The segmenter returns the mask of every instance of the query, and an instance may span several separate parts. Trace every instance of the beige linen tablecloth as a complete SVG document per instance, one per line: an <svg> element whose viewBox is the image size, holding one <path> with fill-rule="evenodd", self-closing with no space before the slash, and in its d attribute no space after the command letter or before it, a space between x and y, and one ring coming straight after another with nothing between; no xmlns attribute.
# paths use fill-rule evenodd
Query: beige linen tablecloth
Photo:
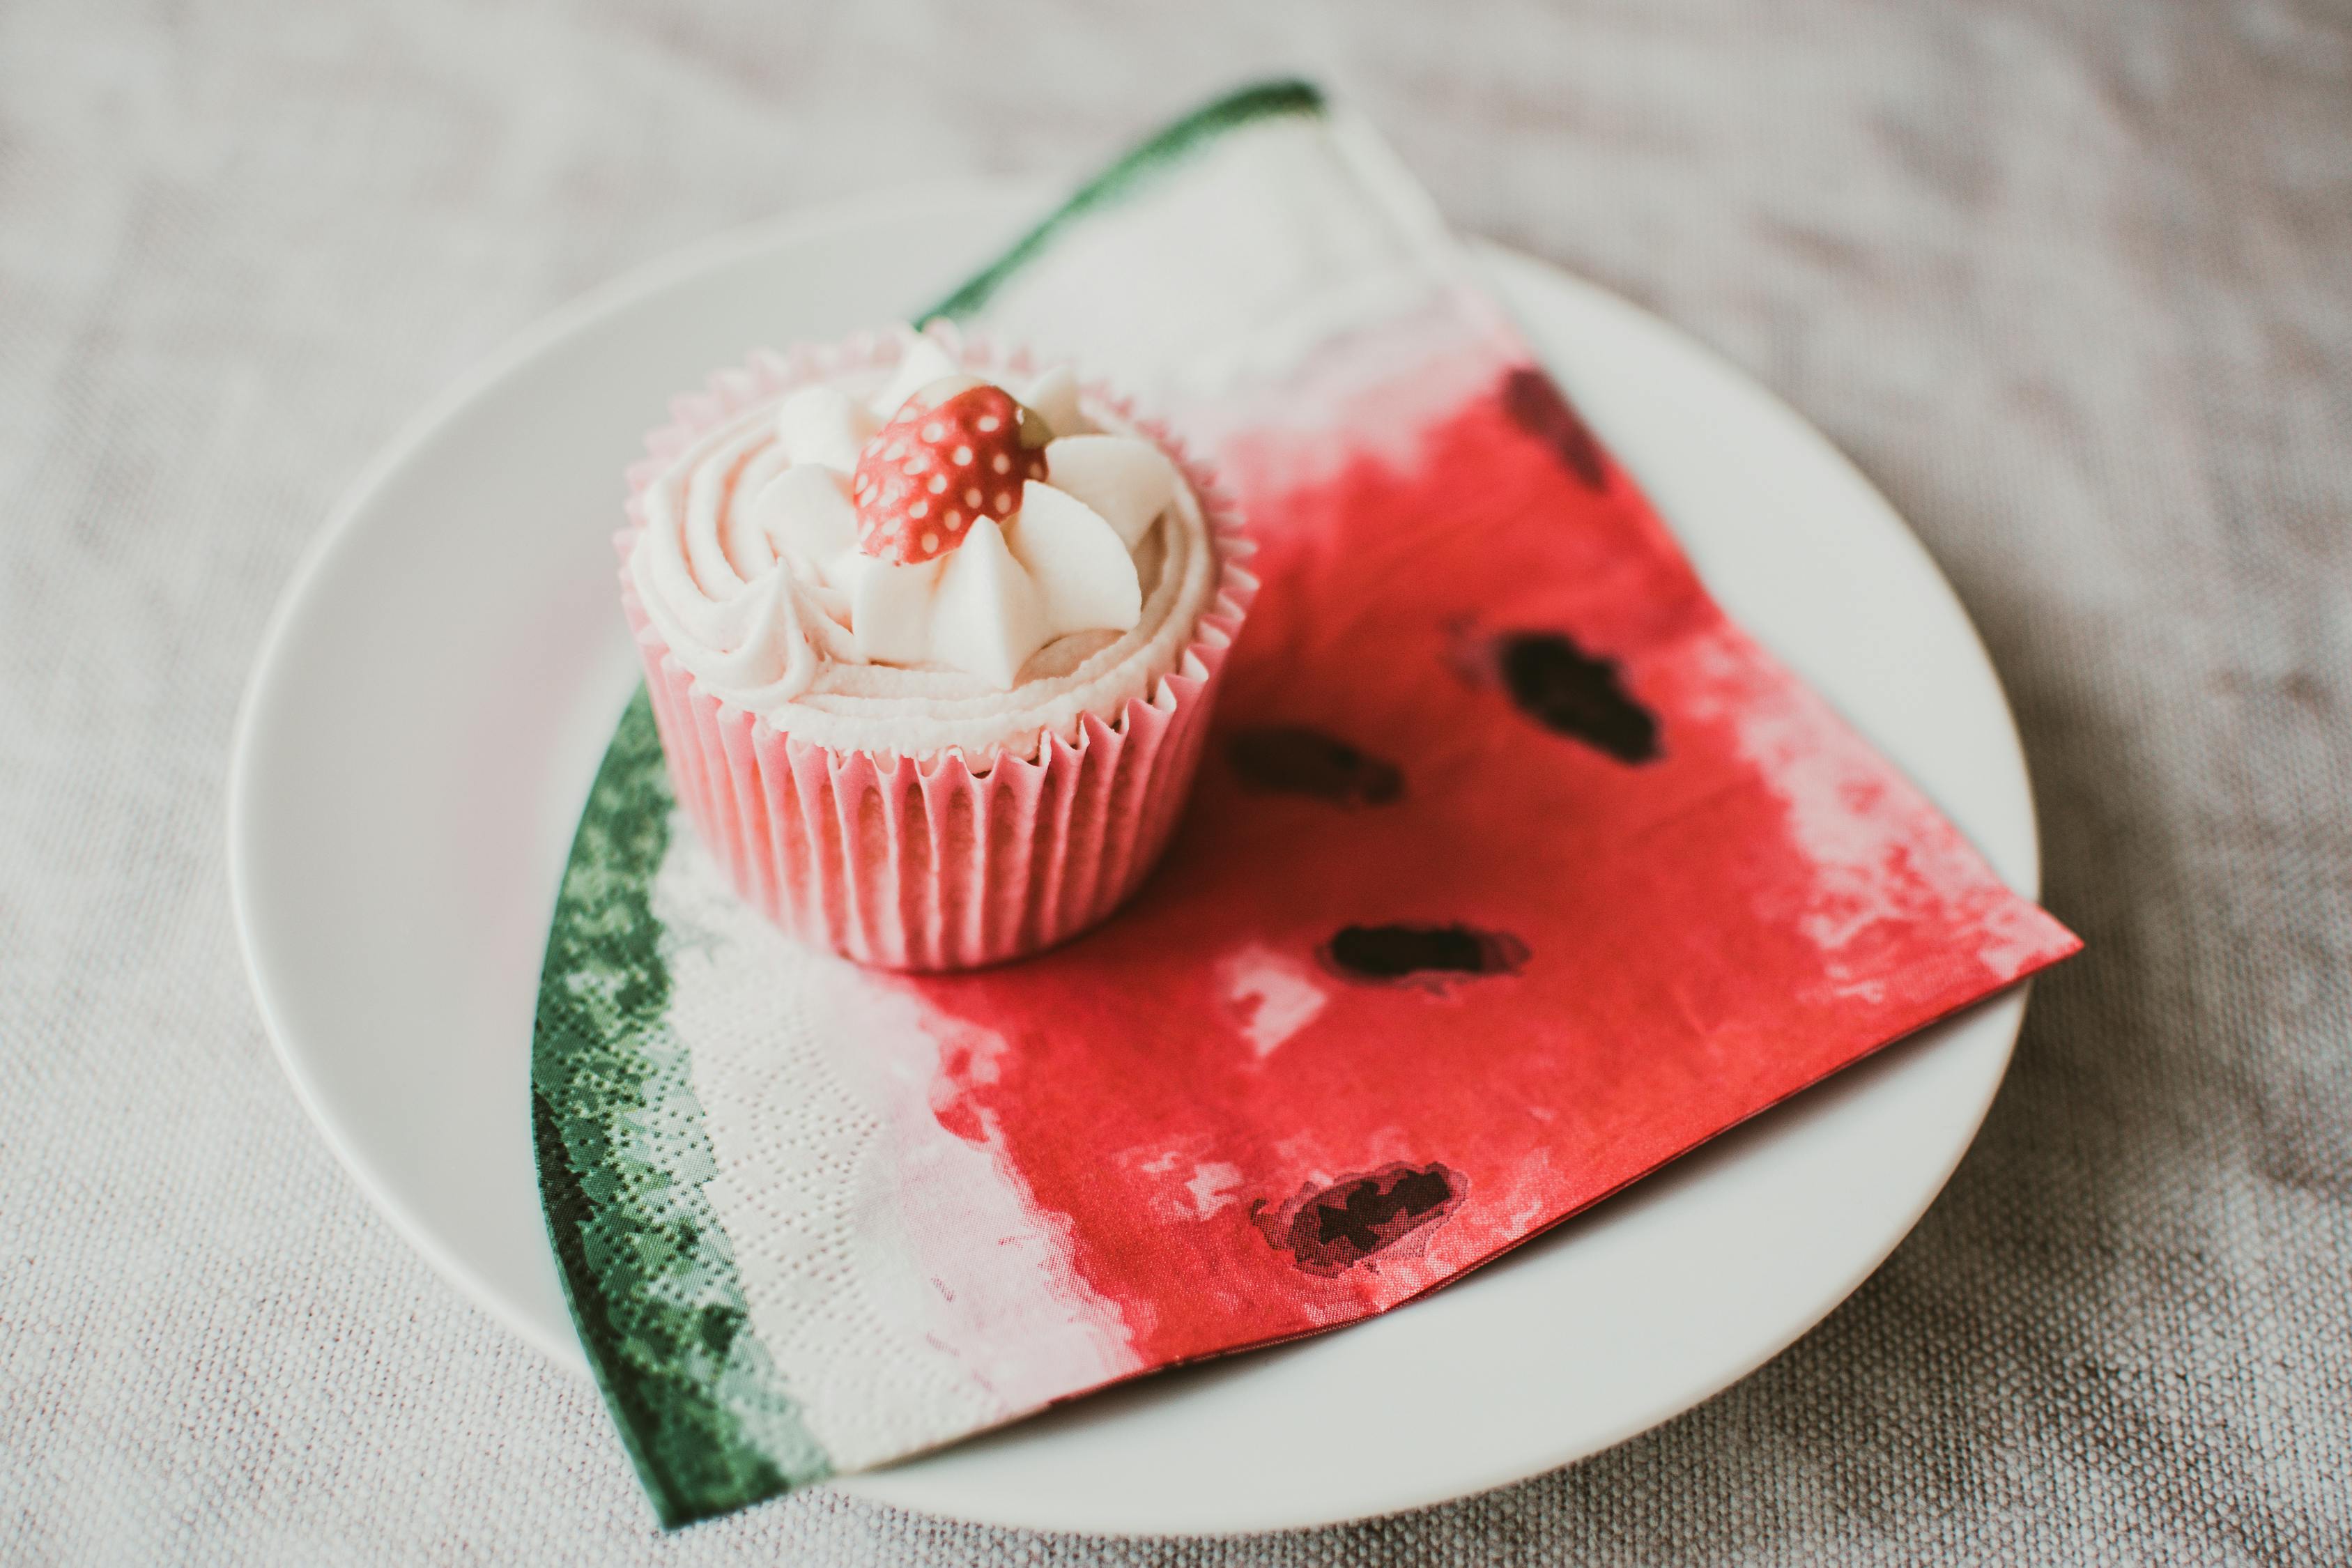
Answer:
<svg viewBox="0 0 2352 1568"><path fill-rule="evenodd" d="M26 0L0 8L0 1562L1233 1563L2352 1560L2352 12L2314 2L1919 5L1672 0L1538 5L114 5ZM970 1528L814 1492L669 1540L657 1537L597 1401L433 1277L338 1170L277 1072L238 966L224 880L221 798L233 709L266 614L329 504L406 414L506 336L581 289L712 230L886 182L1080 166L1214 88L1281 68L1330 79L1375 116L1460 225L1542 253L1645 302L1737 359L1825 428L1907 513L1978 618L2018 710L2042 810L2049 905L2092 945L2040 988L2009 1084L1948 1192L1885 1268L1819 1330L1733 1392L1603 1458L1481 1498L1373 1525L1235 1542L1109 1542Z"/></svg>

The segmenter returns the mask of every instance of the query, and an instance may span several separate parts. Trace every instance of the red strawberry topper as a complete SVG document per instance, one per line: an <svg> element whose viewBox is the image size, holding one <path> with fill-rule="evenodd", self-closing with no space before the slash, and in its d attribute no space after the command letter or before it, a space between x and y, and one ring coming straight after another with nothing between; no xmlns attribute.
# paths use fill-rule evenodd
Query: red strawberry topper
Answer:
<svg viewBox="0 0 2352 1568"><path fill-rule="evenodd" d="M1020 508L1024 480L1047 478L1044 447L1050 435L1040 417L1000 387L960 375L934 383L910 396L861 450L854 482L859 550L897 565L927 562L961 547L976 520L985 516L1002 523Z"/></svg>

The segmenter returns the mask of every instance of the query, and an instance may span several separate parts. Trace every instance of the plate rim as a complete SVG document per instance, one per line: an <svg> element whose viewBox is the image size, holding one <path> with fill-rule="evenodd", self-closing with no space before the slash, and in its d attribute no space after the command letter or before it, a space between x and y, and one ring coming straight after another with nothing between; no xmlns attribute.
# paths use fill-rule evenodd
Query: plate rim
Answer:
<svg viewBox="0 0 2352 1568"><path fill-rule="evenodd" d="M575 1378L589 1376L578 1344L551 1336L514 1297L491 1285L374 1170L330 1113L275 1001L255 906L257 732L302 609L384 489L436 438L537 355L652 296L767 250L805 242L946 200L1017 200L1045 189L1040 181L962 178L908 184L726 230L667 253L572 298L507 338L403 422L346 485L288 574L259 637L232 728L226 806L229 890L241 961L273 1052L310 1120L359 1189L395 1231L467 1300ZM1973 617L1908 521L1843 449L1770 387L1701 339L1624 296L1542 258L1475 237L1468 242L1483 268L1523 274L1672 337L1713 375L1733 382L1882 509L1967 631L1972 658L1998 700L2011 766L2024 789L2027 854L2018 891L2036 899L2041 884L2040 825L2014 710ZM1579 1438L1509 1474L1464 1489L1449 1485L1375 1510L1237 1524L1198 1533L1218 1536L1390 1517L1523 1480L1616 1447L1735 1385L1805 1336L1848 1299L1916 1228L1975 1142L2010 1069L2031 990L2030 980L1977 1005L2010 1011L1999 1059L1941 1170L1909 1215L1852 1278L1842 1282L1802 1322L1694 1399L1672 1394L1622 1421L1599 1442ZM927 1506L893 1494L916 1460L830 1481L838 1489L925 1511ZM1153 1533L1150 1528L1042 1523L1034 1517L958 1512L949 1517L1039 1530L1081 1529L1118 1536Z"/></svg>

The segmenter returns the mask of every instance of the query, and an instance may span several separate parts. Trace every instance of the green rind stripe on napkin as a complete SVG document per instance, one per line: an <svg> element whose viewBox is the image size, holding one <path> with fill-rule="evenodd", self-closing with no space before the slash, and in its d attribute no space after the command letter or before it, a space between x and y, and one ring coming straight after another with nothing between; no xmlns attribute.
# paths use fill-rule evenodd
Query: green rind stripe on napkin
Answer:
<svg viewBox="0 0 2352 1568"><path fill-rule="evenodd" d="M730 1511L835 1473L754 1327L727 1233L702 1188L717 1173L703 1109L691 1088L689 1054L669 1025L672 980L663 944L671 939L653 908L656 883L671 847L675 804L646 691L639 686L600 768L571 851L543 963L532 1059L534 1131L544 1211L575 1326L622 1438L663 1526L671 1528ZM1177 121L1088 182L996 260L918 319L971 317L1045 257L1073 225L1136 195L1229 133L1279 119L1325 114L1322 92L1304 81L1276 80L1241 89Z"/></svg>
<svg viewBox="0 0 2352 1568"><path fill-rule="evenodd" d="M581 1340L639 1475L666 1527L719 1514L829 1475L832 1469L753 1331L728 1239L700 1186L716 1173L710 1146L689 1080L688 1054L667 1026L671 983L651 889L669 845L674 805L649 705L642 688L625 712L585 806L558 900L541 978L532 1063L535 1133L548 1226Z"/></svg>
<svg viewBox="0 0 2352 1568"><path fill-rule="evenodd" d="M671 982L653 889L670 845L674 802L648 701L640 686L605 756L580 824L555 910L542 973L533 1051L534 1128L544 1210L575 1325L628 1452L665 1527L729 1511L834 1473L752 1324L727 1234L701 1187L717 1173L702 1109L691 1088L688 1054L668 1025ZM1047 252L1071 224L1129 197L1230 132L1275 119L1324 113L1323 95L1306 82L1280 80L1242 89L1179 121L1089 182L1008 251L925 315L970 316Z"/></svg>
<svg viewBox="0 0 2352 1568"><path fill-rule="evenodd" d="M1223 133L1257 121L1281 116L1323 113L1327 105L1321 91L1304 80L1284 79L1252 85L1216 100L1180 120L1127 153L1087 183L993 262L916 320L942 316L961 321L982 310L999 289L1051 245L1065 228L1093 212L1121 200Z"/></svg>

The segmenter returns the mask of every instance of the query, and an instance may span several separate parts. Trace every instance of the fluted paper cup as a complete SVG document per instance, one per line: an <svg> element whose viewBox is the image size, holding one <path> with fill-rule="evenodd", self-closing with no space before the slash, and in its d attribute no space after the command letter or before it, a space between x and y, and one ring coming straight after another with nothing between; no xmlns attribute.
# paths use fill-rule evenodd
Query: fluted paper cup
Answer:
<svg viewBox="0 0 2352 1568"><path fill-rule="evenodd" d="M793 937L872 965L921 971L964 969L1022 957L1066 941L1104 920L1136 890L1166 846L1198 765L1221 670L1256 589L1241 521L1210 473L1167 431L1097 384L1086 388L1090 403L1114 410L1172 458L1201 504L1218 564L1215 589L1171 670L1115 713L1082 715L1074 734L1045 732L1032 755L1002 749L972 757L955 748L921 756L832 749L800 739L706 689L668 648L639 604L626 564L643 530L642 494L675 455L744 405L819 381L891 365L902 351L898 337L862 336L831 348L765 353L672 405L673 422L647 437L648 457L629 469L628 527L618 537L623 601L644 666L653 710L679 805L742 896ZM1028 361L975 339L954 343L959 358L976 374L1026 374Z"/></svg>

